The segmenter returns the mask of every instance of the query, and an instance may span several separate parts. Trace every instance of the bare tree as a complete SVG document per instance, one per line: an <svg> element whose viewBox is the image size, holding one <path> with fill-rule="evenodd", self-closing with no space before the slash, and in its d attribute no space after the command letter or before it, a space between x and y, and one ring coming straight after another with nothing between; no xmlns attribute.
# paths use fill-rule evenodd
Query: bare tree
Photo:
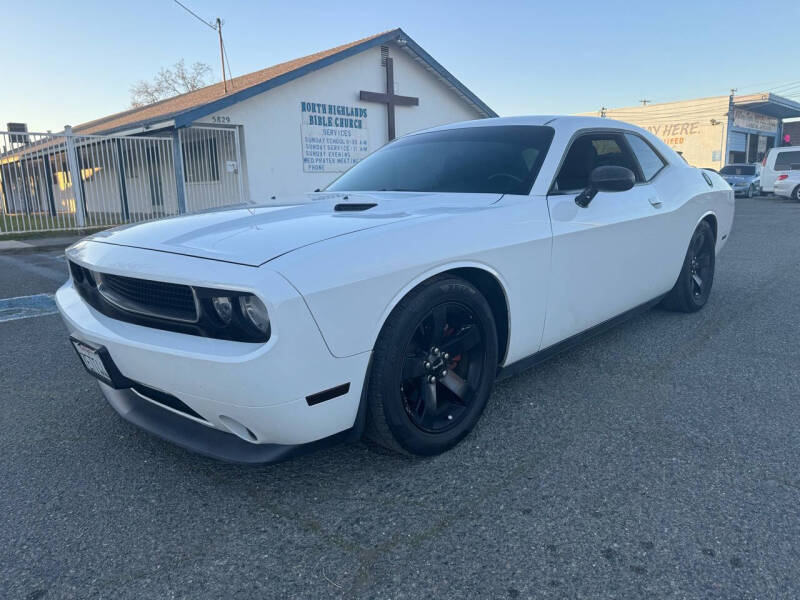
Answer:
<svg viewBox="0 0 800 600"><path fill-rule="evenodd" d="M187 68L182 58L171 67L161 69L152 82L141 80L130 87L131 107L141 107L167 98L198 89L207 85L206 79L212 75L212 69L207 63L196 62Z"/></svg>

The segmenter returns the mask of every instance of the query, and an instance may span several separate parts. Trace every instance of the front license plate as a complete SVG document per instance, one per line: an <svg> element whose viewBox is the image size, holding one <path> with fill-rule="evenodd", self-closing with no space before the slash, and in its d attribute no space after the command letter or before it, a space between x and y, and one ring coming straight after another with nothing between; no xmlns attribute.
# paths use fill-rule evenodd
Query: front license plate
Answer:
<svg viewBox="0 0 800 600"><path fill-rule="evenodd" d="M106 361L110 362L110 358L104 347L95 347L71 337L70 340L87 371L97 378L114 387L119 387L115 384L110 372L112 369L108 366Z"/></svg>

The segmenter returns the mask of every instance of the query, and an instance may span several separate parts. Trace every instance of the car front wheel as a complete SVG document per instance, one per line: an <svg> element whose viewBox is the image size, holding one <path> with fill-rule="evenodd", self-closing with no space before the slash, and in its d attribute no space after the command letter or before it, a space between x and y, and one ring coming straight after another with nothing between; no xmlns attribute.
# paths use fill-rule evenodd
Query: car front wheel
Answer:
<svg viewBox="0 0 800 600"><path fill-rule="evenodd" d="M793 190L792 195L792 197L795 201L800 202L800 185L799 185Z"/></svg>
<svg viewBox="0 0 800 600"><path fill-rule="evenodd" d="M367 437L384 446L403 453L419 455L434 455L453 447L471 431L480 417L489 398L498 363L498 344L494 318L488 302L472 284L458 277L440 276L423 283L397 304L384 326L374 349L367 398L368 406Z"/></svg>

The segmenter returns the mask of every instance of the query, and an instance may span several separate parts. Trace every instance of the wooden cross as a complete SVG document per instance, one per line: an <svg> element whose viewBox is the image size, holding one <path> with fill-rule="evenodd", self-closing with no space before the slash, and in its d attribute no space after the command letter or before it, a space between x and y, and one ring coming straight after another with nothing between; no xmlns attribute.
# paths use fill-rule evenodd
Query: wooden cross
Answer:
<svg viewBox="0 0 800 600"><path fill-rule="evenodd" d="M360 91L360 97L361 101L382 103L386 104L388 109L388 137L389 141L393 140L396 136L395 121L395 106L419 106L419 98L406 96L396 95L394 91L393 62L393 58L386 58L386 93L381 93L365 91Z"/></svg>

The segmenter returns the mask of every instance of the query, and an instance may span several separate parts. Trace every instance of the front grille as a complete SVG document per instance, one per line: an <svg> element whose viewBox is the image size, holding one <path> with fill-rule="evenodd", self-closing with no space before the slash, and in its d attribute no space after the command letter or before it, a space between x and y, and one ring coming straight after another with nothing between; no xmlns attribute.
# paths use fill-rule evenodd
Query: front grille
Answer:
<svg viewBox="0 0 800 600"><path fill-rule="evenodd" d="M192 335L232 341L259 343L267 342L270 335L246 326L242 318L236 318L226 325L216 315L211 298L217 295L236 297L243 294L236 292L224 292L214 289L148 280L97 272L69 260L69 267L75 289L87 304L104 315L117 320L143 326Z"/></svg>
<svg viewBox="0 0 800 600"><path fill-rule="evenodd" d="M107 300L121 309L158 318L162 318L190 322L196 322L198 318L197 308L193 291L190 286L134 278L103 273L98 275L98 290Z"/></svg>

